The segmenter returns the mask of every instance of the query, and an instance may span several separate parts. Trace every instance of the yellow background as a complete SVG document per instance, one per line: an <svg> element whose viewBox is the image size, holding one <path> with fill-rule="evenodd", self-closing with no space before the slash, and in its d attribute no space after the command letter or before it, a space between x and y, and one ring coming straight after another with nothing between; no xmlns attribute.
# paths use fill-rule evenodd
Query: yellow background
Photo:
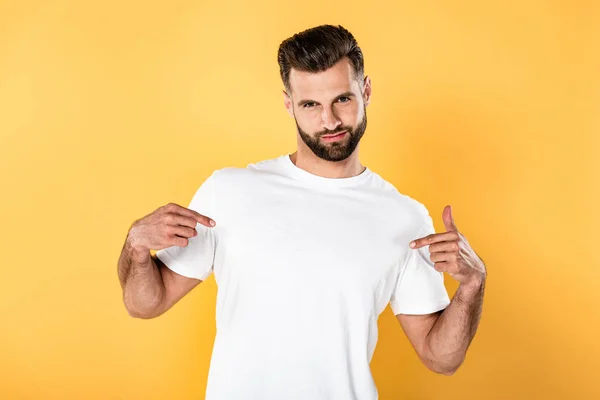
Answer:
<svg viewBox="0 0 600 400"><path fill-rule="evenodd" d="M123 305L115 266L130 223L172 200L186 206L200 183L217 167L239 166L295 151L295 125L284 109L276 57L279 42L297 32L322 23L342 24L356 36L365 56L366 72L374 82L368 129L361 146L361 161L429 208L438 232L445 230L440 216L445 205L452 204L457 225L486 263L489 275L481 325L463 366L451 377L433 374L420 363L388 306L379 321L380 335L372 366L381 399L600 399L599 295L600 115L600 4L592 1L439 1L250 2L40 1L1 0L0 5L0 206L2 265L0 300L0 399L190 399L203 397L214 335L215 282L212 276L157 320L130 318ZM451 296L458 285L446 274L446 284Z"/></svg>

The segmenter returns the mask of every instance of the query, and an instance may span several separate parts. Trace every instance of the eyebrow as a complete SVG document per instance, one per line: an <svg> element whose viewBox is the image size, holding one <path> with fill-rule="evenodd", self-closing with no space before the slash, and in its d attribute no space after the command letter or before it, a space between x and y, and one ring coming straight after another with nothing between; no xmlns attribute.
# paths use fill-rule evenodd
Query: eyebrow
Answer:
<svg viewBox="0 0 600 400"><path fill-rule="evenodd" d="M342 97L356 97L354 93L350 91L347 91L335 97L334 100L335 101ZM315 103L320 104L316 101L308 99L305 99L303 100L298 101L297 106L300 107L307 103Z"/></svg>

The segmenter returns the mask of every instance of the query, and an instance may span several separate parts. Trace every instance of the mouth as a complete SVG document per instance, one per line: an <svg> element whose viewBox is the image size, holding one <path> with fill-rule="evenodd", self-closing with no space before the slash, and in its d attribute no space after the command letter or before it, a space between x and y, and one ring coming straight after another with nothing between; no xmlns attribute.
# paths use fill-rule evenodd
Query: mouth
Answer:
<svg viewBox="0 0 600 400"><path fill-rule="evenodd" d="M335 134L322 136L322 139L327 142L332 142L340 140L344 138L347 133L345 130L344 132L340 132Z"/></svg>

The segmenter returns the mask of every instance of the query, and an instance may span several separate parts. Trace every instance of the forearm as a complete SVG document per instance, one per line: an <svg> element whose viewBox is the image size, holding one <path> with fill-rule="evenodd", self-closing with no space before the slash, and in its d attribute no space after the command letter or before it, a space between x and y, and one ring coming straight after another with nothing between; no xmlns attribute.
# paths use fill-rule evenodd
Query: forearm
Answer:
<svg viewBox="0 0 600 400"><path fill-rule="evenodd" d="M118 274L123 293L123 300L126 308L129 314L134 317L147 318L151 318L155 310L158 309L164 297L165 288L160 271L150 254L149 250L141 250L134 248L126 241L123 247L121 255L118 262Z"/></svg>
<svg viewBox="0 0 600 400"><path fill-rule="evenodd" d="M460 284L450 304L440 315L430 331L426 339L426 346L428 350L428 358L434 365L435 369L443 373L451 374L461 365L465 358L467 350L472 341L478 327L481 316L485 285L484 279L479 286L470 287Z"/></svg>

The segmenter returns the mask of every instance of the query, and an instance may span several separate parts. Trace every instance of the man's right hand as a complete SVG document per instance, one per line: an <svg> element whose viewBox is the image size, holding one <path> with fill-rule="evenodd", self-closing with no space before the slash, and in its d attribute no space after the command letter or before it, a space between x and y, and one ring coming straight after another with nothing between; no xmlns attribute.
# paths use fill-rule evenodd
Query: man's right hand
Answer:
<svg viewBox="0 0 600 400"><path fill-rule="evenodd" d="M142 263L146 262L150 257L150 250L158 250L173 246L186 247L189 242L188 238L193 237L197 235L196 226L199 223L208 227L214 227L216 224L213 220L197 212L174 203L170 203L159 208L153 212L134 222L129 231L126 241L126 245L132 249L131 256L135 261Z"/></svg>

